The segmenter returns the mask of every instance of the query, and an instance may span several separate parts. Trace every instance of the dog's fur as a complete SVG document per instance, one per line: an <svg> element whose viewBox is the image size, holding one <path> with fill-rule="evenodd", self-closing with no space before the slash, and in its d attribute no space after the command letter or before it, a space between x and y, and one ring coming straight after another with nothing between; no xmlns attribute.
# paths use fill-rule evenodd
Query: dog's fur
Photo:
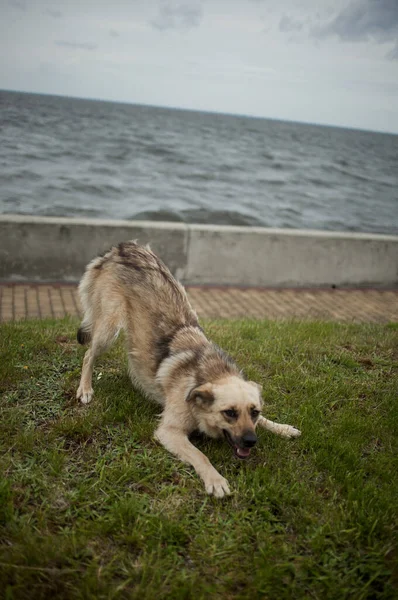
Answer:
<svg viewBox="0 0 398 600"><path fill-rule="evenodd" d="M134 241L120 244L89 264L79 286L79 292L84 310L84 317L77 335L80 344L92 342L84 357L80 384L76 396L86 405L93 397L92 374L95 358L109 347L121 330L125 331L130 373L134 385L163 406L161 421L154 435L169 451L193 466L203 480L208 493L220 497L230 493L228 482L215 469L204 455L187 438L196 429L214 438L225 436L239 458L245 458L256 441L255 429L258 424L284 437L296 437L301 433L291 426L274 423L259 415L262 407L261 387L253 382L247 381L233 360L218 347L207 339L190 304L184 289L174 278L162 261L147 247L138 246Z"/></svg>

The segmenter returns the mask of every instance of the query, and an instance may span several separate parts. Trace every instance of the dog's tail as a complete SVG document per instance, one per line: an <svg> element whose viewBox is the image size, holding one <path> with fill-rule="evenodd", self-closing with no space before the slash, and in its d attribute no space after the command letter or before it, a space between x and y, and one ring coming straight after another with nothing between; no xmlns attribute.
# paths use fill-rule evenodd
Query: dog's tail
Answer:
<svg viewBox="0 0 398 600"><path fill-rule="evenodd" d="M80 326L77 332L77 340L79 344L84 345L89 344L92 338L92 328L91 323L86 323L88 322L83 321Z"/></svg>
<svg viewBox="0 0 398 600"><path fill-rule="evenodd" d="M83 309L83 319L77 332L77 340L79 344L84 345L88 344L92 341L93 323L92 305L93 303L92 299L93 287L92 282L93 278L91 269L87 269L79 285L78 291Z"/></svg>
<svg viewBox="0 0 398 600"><path fill-rule="evenodd" d="M97 280L101 273L104 265L111 258L114 248L93 259L88 265L78 287L78 291L83 311L83 319L77 333L77 340L79 344L84 345L91 343L93 333L93 325L95 321L93 313L94 301L94 293L98 284Z"/></svg>

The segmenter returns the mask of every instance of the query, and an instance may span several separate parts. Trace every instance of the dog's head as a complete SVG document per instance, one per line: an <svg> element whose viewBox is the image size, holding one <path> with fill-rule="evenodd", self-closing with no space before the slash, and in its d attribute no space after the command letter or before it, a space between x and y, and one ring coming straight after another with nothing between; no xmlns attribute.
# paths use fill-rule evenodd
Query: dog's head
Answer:
<svg viewBox="0 0 398 600"><path fill-rule="evenodd" d="M187 401L192 404L192 409L198 421L199 429L211 437L218 437L223 434L234 450L236 456L243 459L248 457L251 449L256 443L257 439L255 429L262 407L261 386L253 382L246 381L236 376L230 376L213 383L209 382L195 388L188 394Z"/></svg>

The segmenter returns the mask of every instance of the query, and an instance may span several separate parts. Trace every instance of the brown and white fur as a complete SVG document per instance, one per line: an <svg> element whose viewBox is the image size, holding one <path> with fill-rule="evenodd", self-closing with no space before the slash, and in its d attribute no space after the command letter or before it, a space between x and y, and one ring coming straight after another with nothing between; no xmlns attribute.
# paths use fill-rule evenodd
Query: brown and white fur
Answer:
<svg viewBox="0 0 398 600"><path fill-rule="evenodd" d="M300 432L291 426L278 424L268 420L260 414L262 406L261 387L255 383L247 380L231 358L207 338L181 284L177 282L163 262L147 247L140 246L134 242L125 242L89 263L79 286L79 292L84 310L84 317L77 335L80 344L92 342L84 357L80 384L76 396L84 404L89 403L93 396L92 381L93 366L96 357L110 346L121 330L125 331L130 374L134 385L163 406L160 424L155 433L156 439L167 449L183 461L191 464L202 479L208 493L220 497L230 493L228 482L216 470L205 455L190 442L189 435L196 429L213 438L225 437L239 458L246 458L256 441L255 428L259 425L286 438L299 436Z"/></svg>

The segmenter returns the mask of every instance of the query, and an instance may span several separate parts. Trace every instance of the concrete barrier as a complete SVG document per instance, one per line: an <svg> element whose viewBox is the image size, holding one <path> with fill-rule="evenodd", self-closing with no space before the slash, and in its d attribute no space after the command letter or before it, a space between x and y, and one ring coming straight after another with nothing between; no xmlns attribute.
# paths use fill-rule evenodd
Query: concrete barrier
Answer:
<svg viewBox="0 0 398 600"><path fill-rule="evenodd" d="M113 221L93 219L78 219L6 215L0 215L0 281L78 281L86 265L93 257L121 241L135 239L142 243L148 243L158 253L179 279L188 284L238 285L272 287L306 287L345 286L398 287L398 236L297 230L291 230L136 221Z"/></svg>

